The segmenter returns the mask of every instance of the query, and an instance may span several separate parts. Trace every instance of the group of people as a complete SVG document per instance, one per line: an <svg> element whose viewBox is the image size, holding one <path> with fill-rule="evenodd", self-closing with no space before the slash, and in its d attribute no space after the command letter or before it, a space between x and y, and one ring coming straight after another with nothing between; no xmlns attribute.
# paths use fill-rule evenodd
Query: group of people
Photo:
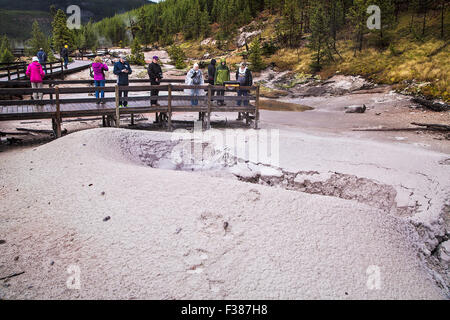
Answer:
<svg viewBox="0 0 450 320"><path fill-rule="evenodd" d="M228 80L230 82L230 70L226 63L226 59L222 58L218 66L216 66L217 62L215 59L212 59L208 67L208 73L207 78L208 84L216 86L224 86ZM236 72L236 83L237 81L241 87L248 87L253 85L253 79L251 71L248 68L246 63L242 62ZM204 81L203 76L198 64L196 62L191 70L190 69L186 76L185 83L188 85L203 85ZM191 105L195 106L198 105L198 99L194 98L203 94L205 90L195 89L189 89L184 91L194 97L191 101ZM213 90L211 95L224 96L225 94L225 90ZM238 96L248 96L248 90L242 89L238 89ZM248 105L248 100L238 100L236 105L241 106L244 102L244 105ZM221 100L217 100L218 105L225 106L226 104L223 99Z"/></svg>
<svg viewBox="0 0 450 320"><path fill-rule="evenodd" d="M117 83L120 87L129 86L129 77L133 71L125 55L121 55L118 60L114 65L113 72L117 77ZM102 58L98 56L94 60L92 67L94 82L96 87L104 87L106 82L105 72L109 70L107 65L103 63ZM159 85L163 77L163 73L160 65L158 56L154 56L148 67L148 73L151 85ZM128 107L128 91L126 90L119 89L119 107ZM104 90L97 90L96 93L97 104L104 103ZM158 96L160 90L154 89L151 92L151 96L154 97ZM156 97L150 101L152 106L159 106Z"/></svg>
<svg viewBox="0 0 450 320"><path fill-rule="evenodd" d="M32 62L27 69L26 74L30 79L32 88L42 88L46 70L47 56L42 47L34 58L32 58ZM109 71L108 67L103 61L101 57L97 56L92 64L92 74L95 86L100 88L95 93L97 104L104 104L105 93L101 88L106 86L106 77L105 72ZM216 67L216 60L212 59L208 67L207 83L216 86L224 86L230 79L230 71L225 59L221 59L219 65ZM131 67L125 55L121 55L118 60L114 65L113 73L117 76L117 84L121 87L125 87L129 85L129 77L132 73ZM151 86L159 86L163 77L163 73L160 65L158 56L153 56L152 61L149 65L147 70ZM236 72L236 81L240 86L244 87L253 86L252 72L248 69L246 62L242 62ZM186 85L195 86L205 85L205 80L198 63L195 63L191 69L187 73L185 80ZM192 96L191 105L198 106L198 97L205 94L205 89L194 88L185 90L186 93ZM128 91L124 90L119 90L119 107L128 107ZM151 89L151 106L160 106L157 97L159 94L159 90ZM67 68L68 60L68 47L66 44L61 52L61 58L64 59L64 67ZM213 90L212 95L225 96L225 89L221 90ZM42 100L43 93L33 93L33 100ZM239 89L238 96L247 96L249 90ZM248 100L237 100L238 107L242 104L248 105ZM225 106L226 104L223 99L217 101L218 105Z"/></svg>

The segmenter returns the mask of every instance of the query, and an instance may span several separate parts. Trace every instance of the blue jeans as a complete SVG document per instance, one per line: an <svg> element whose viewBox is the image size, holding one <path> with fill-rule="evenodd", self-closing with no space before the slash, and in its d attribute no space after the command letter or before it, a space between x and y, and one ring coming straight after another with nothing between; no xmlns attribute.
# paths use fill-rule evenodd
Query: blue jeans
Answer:
<svg viewBox="0 0 450 320"><path fill-rule="evenodd" d="M96 87L104 87L106 83L106 80L95 80L94 82ZM101 92L101 98L104 98L104 91L102 90L97 90L95 93L96 98L99 99L99 95Z"/></svg>
<svg viewBox="0 0 450 320"><path fill-rule="evenodd" d="M239 90L238 92L238 96L248 96L248 90ZM248 100L243 100L244 104L244 106L248 106L249 102ZM238 106L241 106L242 102L242 100L238 100L237 103Z"/></svg>
<svg viewBox="0 0 450 320"><path fill-rule="evenodd" d="M69 61L68 57L64 57L64 67L67 68Z"/></svg>
<svg viewBox="0 0 450 320"><path fill-rule="evenodd" d="M191 102L192 107L193 106L197 106L199 101L197 100L199 99L192 99Z"/></svg>

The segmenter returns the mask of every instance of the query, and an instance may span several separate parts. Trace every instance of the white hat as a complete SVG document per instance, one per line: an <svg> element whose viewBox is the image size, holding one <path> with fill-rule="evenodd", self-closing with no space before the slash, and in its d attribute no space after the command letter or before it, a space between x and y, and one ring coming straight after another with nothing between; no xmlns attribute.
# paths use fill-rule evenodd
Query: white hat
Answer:
<svg viewBox="0 0 450 320"><path fill-rule="evenodd" d="M39 62L39 61L38 57L34 56L32 59L33 62Z"/></svg>

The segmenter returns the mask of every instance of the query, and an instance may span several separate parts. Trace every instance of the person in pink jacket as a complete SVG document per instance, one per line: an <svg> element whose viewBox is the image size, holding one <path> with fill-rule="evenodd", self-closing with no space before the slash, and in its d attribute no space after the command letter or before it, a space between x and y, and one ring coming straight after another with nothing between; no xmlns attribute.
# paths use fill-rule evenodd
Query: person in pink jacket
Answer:
<svg viewBox="0 0 450 320"><path fill-rule="evenodd" d="M39 63L38 57L33 57L32 59L32 63L28 65L27 72L26 70L26 74L30 79L32 88L43 88L43 79L45 76L45 74L43 70L41 65ZM42 100L43 98L43 93L33 93L33 99L36 100Z"/></svg>
<svg viewBox="0 0 450 320"><path fill-rule="evenodd" d="M108 71L108 65L104 64L101 57L97 56L96 58L95 56L94 62L92 65L93 72L94 76L94 82L96 87L104 87L106 83L106 81L105 72ZM97 104L102 103L102 104L106 103L104 101L104 91L102 90L97 90L95 93L97 101ZM101 94L101 103L100 101L99 99Z"/></svg>

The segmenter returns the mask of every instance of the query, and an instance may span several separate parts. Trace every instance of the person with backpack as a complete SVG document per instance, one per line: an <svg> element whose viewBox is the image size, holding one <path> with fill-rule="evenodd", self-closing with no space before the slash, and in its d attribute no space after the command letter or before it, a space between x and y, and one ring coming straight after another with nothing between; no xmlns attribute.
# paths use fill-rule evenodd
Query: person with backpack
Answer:
<svg viewBox="0 0 450 320"><path fill-rule="evenodd" d="M45 74L47 73L46 66L47 59L47 55L43 49L44 48L40 48L40 49L37 54L37 56L39 60L39 62L43 68Z"/></svg>
<svg viewBox="0 0 450 320"><path fill-rule="evenodd" d="M60 58L64 60L64 68L67 69L68 69L69 58L69 54L68 45L65 45L62 49L60 53Z"/></svg>
<svg viewBox="0 0 450 320"><path fill-rule="evenodd" d="M118 76L117 83L120 86L128 86L129 84L129 75L133 74L132 73L132 70L124 55L121 55L119 61L117 61L114 65L114 69L113 73ZM128 103L126 100L120 100L123 96L123 98L127 98L128 96L128 91L126 90L119 90L119 106L122 107L127 107Z"/></svg>
<svg viewBox="0 0 450 320"><path fill-rule="evenodd" d="M240 86L245 87L249 87L253 85L253 79L251 71L247 68L247 64L244 62L242 62L236 72L236 81L239 82ZM249 91L247 90L243 90L239 89L238 92L238 96L248 96ZM248 106L249 102L248 100L243 100L243 102L244 106ZM242 102L242 100L238 100L237 103L238 106L241 106Z"/></svg>
<svg viewBox="0 0 450 320"><path fill-rule="evenodd" d="M160 85L161 80L163 77L163 75L161 67L158 62L159 62L159 60L158 56L154 56L152 60L152 63L149 64L148 69L148 73L151 85L153 86L156 85ZM154 90L151 90L151 96L158 96L160 91L156 89L152 89ZM151 105L154 106L160 106L157 100L151 100Z"/></svg>
<svg viewBox="0 0 450 320"><path fill-rule="evenodd" d="M225 82L230 80L230 71L227 65L226 66L226 62L225 58L221 58L220 64L216 69L214 84L217 86L224 86ZM224 96L225 94L225 90L218 90L217 92L217 96ZM224 106L227 104L222 100L218 100L218 105Z"/></svg>
<svg viewBox="0 0 450 320"><path fill-rule="evenodd" d="M45 76L45 74L39 61L38 56L37 58L36 56L32 58L32 63L28 65L28 67L26 71L26 75L30 78L31 86L34 89L39 89L43 88L43 80ZM41 93L33 93L33 100L37 101L38 100L42 101L43 97L43 93L39 92Z"/></svg>
<svg viewBox="0 0 450 320"><path fill-rule="evenodd" d="M107 65L103 63L102 58L98 56L94 58L94 62L92 65L94 83L96 87L105 87L106 82L105 71L109 70ZM104 91L102 90L96 90L95 95L97 100L96 104L103 104L105 103L104 98ZM101 95L101 102L99 99Z"/></svg>
<svg viewBox="0 0 450 320"><path fill-rule="evenodd" d="M192 69L190 69L186 76L185 80L185 84L191 86L191 85L196 86L203 85L204 81L202 72L199 68L199 67L198 63L195 63ZM197 89L186 89L185 92L193 97L191 100L191 105L193 106L197 106L198 104L198 98L194 98L203 94L205 90L201 90L196 88Z"/></svg>

